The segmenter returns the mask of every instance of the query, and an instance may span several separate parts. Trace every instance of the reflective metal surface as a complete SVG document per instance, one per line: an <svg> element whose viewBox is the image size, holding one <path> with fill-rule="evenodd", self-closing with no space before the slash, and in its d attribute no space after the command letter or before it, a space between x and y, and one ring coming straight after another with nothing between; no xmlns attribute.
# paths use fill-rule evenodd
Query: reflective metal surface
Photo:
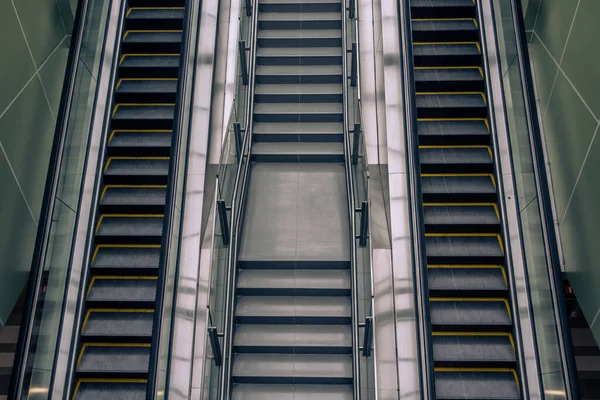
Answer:
<svg viewBox="0 0 600 400"><path fill-rule="evenodd" d="M114 66L118 60L115 53L118 48L117 41L121 36L123 27L121 21L126 6L125 2L112 1L107 21L107 32L103 58L98 82L95 106L84 176L84 181L77 220L73 250L70 262L71 268L61 324L61 330L58 349L50 392L53 398L70 398L72 373L75 366L77 342L74 338L81 324L80 310L85 292L82 287L82 283L87 281L87 267L90 255L90 248L89 238L93 237L94 224L89 223L94 217L100 182L98 178L99 165L103 165L103 148L102 144L107 133L105 122L111 111L111 97L108 95L114 84Z"/></svg>
<svg viewBox="0 0 600 400"><path fill-rule="evenodd" d="M519 357L519 367L521 371L523 396L528 399L542 399L539 364L533 321L531 315L531 305L522 239L521 226L516 195L507 119L505 113L505 108L494 21L490 2L478 2L478 8L482 29L483 38L482 43L484 53L487 57L484 64L488 85L488 96L491 108L490 117L490 125L494 146L495 158L499 161L497 174L498 180L499 201L506 217L503 222L506 240L505 251L507 255L509 278L513 280L511 297L514 311L513 319L517 333L515 343Z"/></svg>
<svg viewBox="0 0 600 400"><path fill-rule="evenodd" d="M168 397L172 399L188 399L192 383L192 371L195 351L203 351L204 342L195 343L192 339L196 331L205 332L207 328L206 323L206 308L197 309L197 302L206 304L208 284L201 280L201 261L202 219L205 203L205 187L208 147L210 131L210 120L215 54L215 48L218 8L218 0L203 0L200 27L196 61L192 120L190 141L188 147L188 167L186 173L186 182L183 215L183 225L179 258L179 270L174 317ZM210 252L206 256L210 262Z"/></svg>

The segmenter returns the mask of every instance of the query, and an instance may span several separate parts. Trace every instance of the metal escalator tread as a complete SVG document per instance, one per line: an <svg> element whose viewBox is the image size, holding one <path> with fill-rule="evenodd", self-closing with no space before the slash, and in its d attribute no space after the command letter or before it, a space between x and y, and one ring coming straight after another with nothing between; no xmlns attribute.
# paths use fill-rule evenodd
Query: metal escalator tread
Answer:
<svg viewBox="0 0 600 400"><path fill-rule="evenodd" d="M106 145L106 156L102 171L102 187L99 193L93 241L94 250L89 266L89 280L82 315L79 355L76 366L73 393L73 399L138 399L145 398L152 338L157 279L169 169L169 160L177 83L185 0L129 0L125 20L125 30L119 50L119 60L112 113Z"/></svg>
<svg viewBox="0 0 600 400"><path fill-rule="evenodd" d="M425 244L428 267L427 271L436 393L437 399L521 399L513 334L512 312L505 266L505 258L495 174L495 162L488 121L488 107L482 66L483 56L479 42L479 25L476 19L476 3L471 0L411 0L412 33L414 54L416 102L419 137Z"/></svg>

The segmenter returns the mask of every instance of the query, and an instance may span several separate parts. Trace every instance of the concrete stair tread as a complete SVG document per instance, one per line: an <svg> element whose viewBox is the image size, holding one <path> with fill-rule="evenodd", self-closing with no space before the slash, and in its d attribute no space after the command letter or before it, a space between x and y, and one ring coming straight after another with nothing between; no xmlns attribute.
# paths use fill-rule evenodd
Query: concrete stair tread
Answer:
<svg viewBox="0 0 600 400"><path fill-rule="evenodd" d="M327 347L352 347L352 338L351 327L348 325L272 325L250 324L239 324L236 328L236 332L234 342L234 346L257 347Z"/></svg>
<svg viewBox="0 0 600 400"><path fill-rule="evenodd" d="M262 123L254 123L254 133L257 134L334 134L343 134L343 123L329 123L325 122L321 123L313 123L305 122L307 123L293 122L289 123L281 122L264 122Z"/></svg>
<svg viewBox="0 0 600 400"><path fill-rule="evenodd" d="M240 317L249 316L274 317L280 316L285 317L350 317L350 299L345 297L302 296L239 296L236 306L236 316Z"/></svg>
<svg viewBox="0 0 600 400"><path fill-rule="evenodd" d="M337 29L291 29L289 30L259 30L257 37L259 39L295 39L302 38L311 39L334 38L341 38L341 30Z"/></svg>
<svg viewBox="0 0 600 400"><path fill-rule="evenodd" d="M342 143L334 142L321 142L317 143L305 142L259 142L252 145L252 155L270 155L274 154L281 155L289 155L293 154L304 155L316 155L339 154L343 154L344 152Z"/></svg>
<svg viewBox="0 0 600 400"><path fill-rule="evenodd" d="M342 86L338 84L257 84L255 87L255 94L290 94L307 95L338 94L342 94Z"/></svg>
<svg viewBox="0 0 600 400"><path fill-rule="evenodd" d="M256 103L254 109L255 114L318 114L339 114L343 113L343 105L339 103L281 103L277 104L265 103Z"/></svg>
<svg viewBox="0 0 600 400"><path fill-rule="evenodd" d="M256 76L267 75L300 75L298 76L307 75L342 75L342 65L311 65L307 66L295 65L276 66L262 65L256 67Z"/></svg>
<svg viewBox="0 0 600 400"><path fill-rule="evenodd" d="M261 13L260 12L258 17L259 21L314 21L318 20L325 21L329 21L333 20L338 21L341 19L341 13L337 12L305 12L301 13L279 12L265 12Z"/></svg>
<svg viewBox="0 0 600 400"><path fill-rule="evenodd" d="M257 57L293 56L313 57L330 56L341 56L342 52L341 47L318 47L296 48L284 48L274 47L260 48L257 49Z"/></svg>
<svg viewBox="0 0 600 400"><path fill-rule="evenodd" d="M275 270L245 269L239 271L237 286L238 289L250 288L309 289L350 289L350 276L348 270L336 270L332 269L316 270L289 269L285 270Z"/></svg>
<svg viewBox="0 0 600 400"><path fill-rule="evenodd" d="M274 378L278 377L293 378L352 378L352 359L351 355L332 355L310 354L237 354L234 360L232 375L234 377L265 377Z"/></svg>

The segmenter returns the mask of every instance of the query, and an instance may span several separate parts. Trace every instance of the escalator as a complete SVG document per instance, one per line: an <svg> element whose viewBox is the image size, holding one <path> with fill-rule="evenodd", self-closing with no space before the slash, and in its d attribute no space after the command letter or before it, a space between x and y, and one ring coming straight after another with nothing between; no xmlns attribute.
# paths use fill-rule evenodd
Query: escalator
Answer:
<svg viewBox="0 0 600 400"><path fill-rule="evenodd" d="M294 398L353 399L353 350L350 265L350 234L346 188L344 137L342 34L343 3L339 0L259 0L254 97L252 163L250 171L237 267L236 295L233 326L233 361L230 387L233 399L290 399Z"/></svg>
<svg viewBox="0 0 600 400"><path fill-rule="evenodd" d="M519 399L521 394L507 277L494 165L484 74L476 5L474 0L411 0L412 33L422 189L422 206L424 218L435 385L437 399Z"/></svg>
<svg viewBox="0 0 600 400"><path fill-rule="evenodd" d="M101 178L92 255L88 273L89 279L83 310L83 321L79 331L79 352L74 370L74 399L123 399L144 398L146 393L160 251L169 169L169 159L177 86L185 0L128 0L114 90L114 104L106 146L106 155Z"/></svg>

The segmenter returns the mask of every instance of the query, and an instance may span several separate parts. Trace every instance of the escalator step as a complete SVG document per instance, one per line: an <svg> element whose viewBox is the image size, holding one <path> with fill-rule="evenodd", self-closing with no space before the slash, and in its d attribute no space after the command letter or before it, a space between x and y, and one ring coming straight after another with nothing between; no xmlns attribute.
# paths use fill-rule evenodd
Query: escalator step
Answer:
<svg viewBox="0 0 600 400"><path fill-rule="evenodd" d="M119 311L90 310L85 322L84 328L81 335L86 342L97 341L116 343L121 342L149 343L152 337L153 315L152 309L147 312L133 311L129 312Z"/></svg>
<svg viewBox="0 0 600 400"><path fill-rule="evenodd" d="M145 80L131 79L121 80L116 91L115 98L115 103L173 103L176 101L177 83L177 79L170 79L155 80L143 79Z"/></svg>
<svg viewBox="0 0 600 400"><path fill-rule="evenodd" d="M240 296L237 301L235 314L237 322L243 324L313 324L317 325L344 324L351 324L350 299L345 297L300 296L296 297L290 296Z"/></svg>
<svg viewBox="0 0 600 400"><path fill-rule="evenodd" d="M415 67L455 67L478 66L482 64L482 54L479 46L475 43L463 43L459 44L445 43L438 43L434 44L414 44L413 48L414 62Z"/></svg>
<svg viewBox="0 0 600 400"><path fill-rule="evenodd" d="M333 269L325 270L303 270L299 269L277 270L244 269L239 271L237 286L237 294L245 296L260 295L265 296L269 295L280 296L350 296L350 275L348 270L337 270Z"/></svg>
<svg viewBox="0 0 600 400"><path fill-rule="evenodd" d="M148 367L150 351L150 347L123 345L114 346L108 345L88 345L83 348L77 367L77 375L82 378L102 377L103 379L128 378L145 378L148 372Z"/></svg>
<svg viewBox="0 0 600 400"><path fill-rule="evenodd" d="M475 172L484 173L493 173L494 165L490 149L484 146L476 147L449 147L435 146L437 147L420 147L420 161L422 173L471 173Z"/></svg>
<svg viewBox="0 0 600 400"><path fill-rule="evenodd" d="M91 283L86 301L87 306L91 308L95 307L100 308L154 308L156 289L156 279L151 279L139 277L134 278L108 277L95 277Z"/></svg>
<svg viewBox="0 0 600 400"><path fill-rule="evenodd" d="M511 332L512 328L512 323L507 306L503 300L477 299L468 300L458 299L441 299L439 300L430 300L431 322L433 331L456 332Z"/></svg>
<svg viewBox="0 0 600 400"><path fill-rule="evenodd" d="M490 145L490 134L485 119L480 119L471 119L459 120L455 119L437 120L418 120L418 127L419 141L420 145Z"/></svg>
<svg viewBox="0 0 600 400"><path fill-rule="evenodd" d="M256 84L274 84L279 85L288 84L340 84L343 79L342 69L341 65L262 65L256 67Z"/></svg>
<svg viewBox="0 0 600 400"><path fill-rule="evenodd" d="M130 216L110 215L102 215L97 228L94 241L98 244L160 244L162 235L163 223L163 215L146 215Z"/></svg>
<svg viewBox="0 0 600 400"><path fill-rule="evenodd" d="M329 103L342 102L343 98L342 89L341 85L337 84L305 84L299 85L295 84L291 85L287 84L259 84L255 86L255 103Z"/></svg>
<svg viewBox="0 0 600 400"><path fill-rule="evenodd" d="M233 383L255 383L286 384L290 383L299 384L352 384L352 355L309 354L239 354L235 357L232 374Z"/></svg>
<svg viewBox="0 0 600 400"><path fill-rule="evenodd" d="M119 65L119 78L177 78L179 69L180 58L179 51L174 54L150 55L124 54Z"/></svg>
<svg viewBox="0 0 600 400"><path fill-rule="evenodd" d="M133 129L137 130L144 129L148 129L171 130L173 125L174 111L174 107L172 104L158 105L138 105L118 104L113 114L111 125L112 129Z"/></svg>
<svg viewBox="0 0 600 400"><path fill-rule="evenodd" d="M304 354L352 354L352 338L351 327L347 325L267 325L263 324L255 325L239 324L236 329L234 344L237 353L259 353Z"/></svg>
<svg viewBox="0 0 600 400"><path fill-rule="evenodd" d="M160 253L160 246L139 246L123 247L99 246L93 259L92 268L94 275L122 275L135 274L139 276L144 275L157 275Z"/></svg>
<svg viewBox="0 0 600 400"><path fill-rule="evenodd" d="M436 367L472 368L480 367L505 368L516 367L516 357L511 340L508 334L502 335L487 334L482 336L478 335L434 335L432 339L434 363Z"/></svg>
<svg viewBox="0 0 600 400"><path fill-rule="evenodd" d="M254 120L257 122L343 122L343 107L341 103L314 103L284 104L273 104L257 103L254 108L255 115Z"/></svg>
<svg viewBox="0 0 600 400"><path fill-rule="evenodd" d="M447 118L483 118L487 117L487 105L483 93L466 93L462 94L448 93L417 93L416 100L417 114L418 118L434 118L438 119Z"/></svg>
<svg viewBox="0 0 600 400"><path fill-rule="evenodd" d="M411 0L411 18L476 18L476 7L473 0Z"/></svg>
<svg viewBox="0 0 600 400"><path fill-rule="evenodd" d="M307 385L281 384L277 385L273 384L234 384L232 392L232 400L265 400L320 399L345 400L353 400L352 385Z"/></svg>
<svg viewBox="0 0 600 400"><path fill-rule="evenodd" d="M164 212L166 197L166 187L136 187L106 186L99 205L99 209L101 213L118 214L132 214L136 213L153 214L161 214Z"/></svg>
<svg viewBox="0 0 600 400"><path fill-rule="evenodd" d="M336 29L341 30L342 26L341 17L338 6L338 12L305 12L300 13L278 12L264 12L259 14L258 19L258 30L281 30L332 29Z"/></svg>
<svg viewBox="0 0 600 400"><path fill-rule="evenodd" d="M135 185L166 185L168 180L169 159L165 158L110 158L104 174L104 184Z"/></svg>
<svg viewBox="0 0 600 400"><path fill-rule="evenodd" d="M453 68L449 69L443 68L419 68L414 70L415 88L417 92L484 92L484 80L480 68L476 67L466 67L464 68Z"/></svg>
<svg viewBox="0 0 600 400"><path fill-rule="evenodd" d="M420 19L412 21L412 36L414 42L472 42L478 40L479 32L474 19L440 19L424 20Z"/></svg>
<svg viewBox="0 0 600 400"><path fill-rule="evenodd" d="M295 66L338 65L342 65L341 47L332 47L330 48L303 48L300 53L296 48L258 48L256 54L256 60L257 70L262 66Z"/></svg>
<svg viewBox="0 0 600 400"><path fill-rule="evenodd" d="M473 265L498 264L502 265L504 261L504 257L503 250L497 235L483 236L483 234L475 236L465 236L446 236L442 235L430 236L426 236L426 248L428 264L462 264Z"/></svg>
<svg viewBox="0 0 600 400"><path fill-rule="evenodd" d="M444 267L430 266L428 269L428 283L430 296L435 297L503 297L507 295L507 283L504 275L502 266L477 266L470 268L463 266L452 266Z"/></svg>
<svg viewBox="0 0 600 400"><path fill-rule="evenodd" d="M122 43L122 52L125 54L131 53L144 54L175 54L179 53L181 49L182 35L181 31L127 31Z"/></svg>
<svg viewBox="0 0 600 400"><path fill-rule="evenodd" d="M257 142L343 142L343 123L254 123L253 140Z"/></svg>
<svg viewBox="0 0 600 400"><path fill-rule="evenodd" d="M341 30L337 29L311 29L307 30L259 30L257 36L257 46L267 48L271 47L296 48L321 47L339 47L342 45Z"/></svg>
<svg viewBox="0 0 600 400"><path fill-rule="evenodd" d="M186 4L186 0L128 0L129 7L184 7Z"/></svg>
<svg viewBox="0 0 600 400"><path fill-rule="evenodd" d="M445 206L424 206L424 221L426 233L500 233L500 223L498 215L493 205L483 205Z"/></svg>
<svg viewBox="0 0 600 400"><path fill-rule="evenodd" d="M260 13L275 12L295 13L322 12L320 13L336 12L340 12L340 0L325 0L321 2L317 2L297 0L291 0L283 2L278 0L260 0L258 9Z"/></svg>
<svg viewBox="0 0 600 400"><path fill-rule="evenodd" d="M459 399L470 400L512 400L521 399L519 387L515 379L515 374L511 371L485 372L485 370L480 372L476 371L436 371L435 376L436 398L442 400L455 400Z"/></svg>
<svg viewBox="0 0 600 400"><path fill-rule="evenodd" d="M93 379L87 380L84 379L79 381L75 397L73 398L76 400L112 400L116 399L123 400L141 400L145 398L146 394L146 383L137 381L129 382L118 381L112 382L100 382Z"/></svg>
<svg viewBox="0 0 600 400"><path fill-rule="evenodd" d="M491 175L438 175L430 176L426 175L422 177L423 202L497 202L497 194L495 185Z"/></svg>
<svg viewBox="0 0 600 400"><path fill-rule="evenodd" d="M183 25L184 13L185 11L183 7L179 8L130 8L127 15L125 25L125 30L183 30Z"/></svg>
<svg viewBox="0 0 600 400"><path fill-rule="evenodd" d="M294 163L299 162L335 162L339 163L344 161L344 153L343 144L339 142L334 142L330 143L324 142L316 146L312 143L302 142L284 142L280 143L272 142L263 142L261 143L255 143L252 147L252 160L256 162L290 162Z"/></svg>
<svg viewBox="0 0 600 400"><path fill-rule="evenodd" d="M107 151L107 156L152 157L168 157L170 154L170 150L172 138L172 131L132 131L114 130L108 144Z"/></svg>

